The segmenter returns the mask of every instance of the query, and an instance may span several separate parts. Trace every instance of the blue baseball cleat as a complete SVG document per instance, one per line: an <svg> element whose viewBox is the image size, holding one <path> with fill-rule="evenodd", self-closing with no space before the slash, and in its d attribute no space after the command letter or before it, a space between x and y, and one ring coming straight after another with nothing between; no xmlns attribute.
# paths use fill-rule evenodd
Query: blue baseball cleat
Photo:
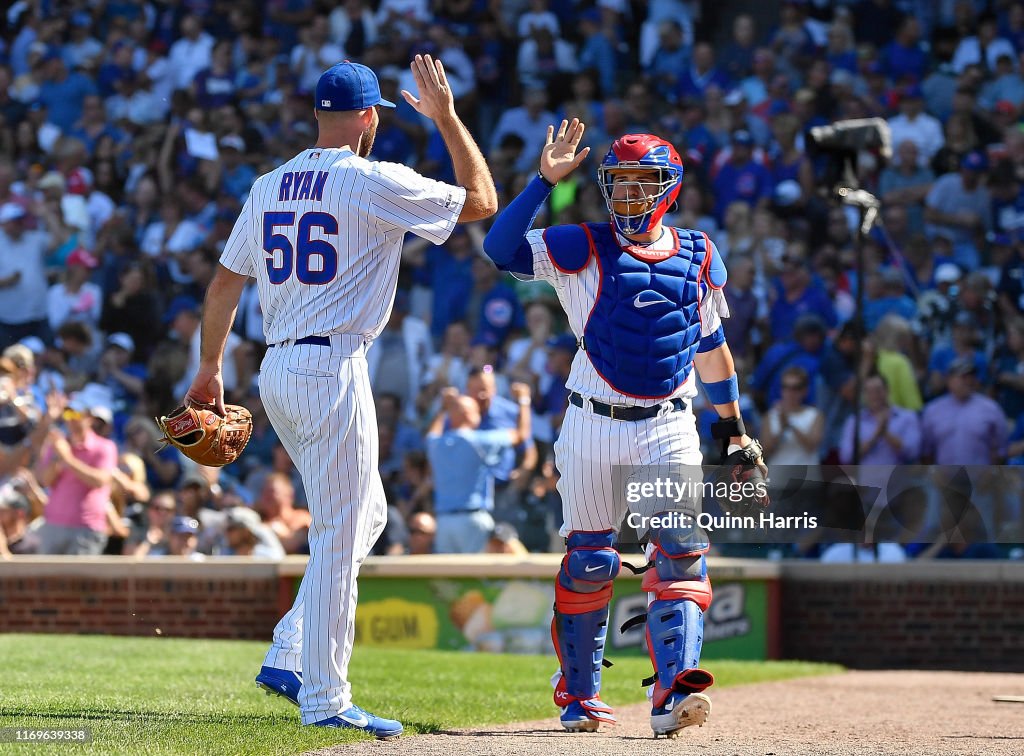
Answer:
<svg viewBox="0 0 1024 756"><path fill-rule="evenodd" d="M702 726L711 712L711 702L708 696L702 693L695 693L687 694L673 691L665 700L663 706L653 706L651 716L651 726L655 736L664 735L669 738L674 738L678 736L682 729L693 725Z"/></svg>
<svg viewBox="0 0 1024 756"><path fill-rule="evenodd" d="M370 734L380 739L398 738L405 730L400 722L376 716L353 704L350 708L330 718L316 722L311 726L356 729Z"/></svg>
<svg viewBox="0 0 1024 756"><path fill-rule="evenodd" d="M277 695L298 706L298 697L302 682L301 674L287 670L263 666L255 679L256 685L266 691L267 695Z"/></svg>
<svg viewBox="0 0 1024 756"><path fill-rule="evenodd" d="M563 706L558 719L569 732L596 732L602 721L612 724L616 723L609 710L607 715L603 714L589 715L582 701L573 701L567 706Z"/></svg>

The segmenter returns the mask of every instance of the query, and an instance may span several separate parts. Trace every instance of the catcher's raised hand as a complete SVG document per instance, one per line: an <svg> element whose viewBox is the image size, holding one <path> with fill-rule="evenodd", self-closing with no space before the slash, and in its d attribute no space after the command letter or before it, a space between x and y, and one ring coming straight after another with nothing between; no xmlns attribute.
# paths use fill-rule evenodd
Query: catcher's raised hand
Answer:
<svg viewBox="0 0 1024 756"><path fill-rule="evenodd" d="M585 130L585 125L576 117L571 122L563 119L556 134L553 126L548 126L546 143L542 150L540 158L540 174L553 185L567 176L578 167L589 154L590 148L586 147L577 153L577 150Z"/></svg>
<svg viewBox="0 0 1024 756"><path fill-rule="evenodd" d="M226 413L224 399L223 377L219 371L200 368L195 377L183 401L185 407L205 405L214 407L216 412L223 418Z"/></svg>
<svg viewBox="0 0 1024 756"><path fill-rule="evenodd" d="M449 85L443 65L440 60L435 60L429 55L416 55L410 66L417 88L419 99L407 91L402 89L401 94L408 104L421 114L435 121L441 118L455 115L453 94Z"/></svg>

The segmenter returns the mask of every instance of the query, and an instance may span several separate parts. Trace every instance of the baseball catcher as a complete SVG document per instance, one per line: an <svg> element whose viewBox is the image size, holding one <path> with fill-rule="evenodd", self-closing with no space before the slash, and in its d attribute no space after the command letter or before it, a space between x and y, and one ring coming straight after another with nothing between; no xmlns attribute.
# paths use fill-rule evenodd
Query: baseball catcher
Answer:
<svg viewBox="0 0 1024 756"><path fill-rule="evenodd" d="M198 464L206 466L219 467L229 464L238 458L248 442L252 432L252 415L244 406L226 404L224 416L218 414L214 405L179 406L170 414L155 419L163 435L163 445L172 445Z"/></svg>
<svg viewBox="0 0 1024 756"><path fill-rule="evenodd" d="M610 215L604 222L530 229L555 184L570 174L586 157L589 147L577 152L585 127L576 119L549 130L538 174L499 216L485 239L484 250L499 267L523 278L548 281L556 291L579 346L567 382L570 403L555 447L567 550L556 580L552 634L560 667L553 680L561 725L569 731L591 731L616 719L599 694L613 580L621 567L616 536L627 507L614 467L641 469L660 464L699 469L702 457L690 401L697 393L697 373L721 419L714 434L727 444L728 477L743 482L765 474L758 445L747 436L740 418L738 381L720 320L729 314L723 293L727 270L713 242L701 231L664 226L662 219L679 195L684 169L672 144L651 134L628 134L616 140L598 168L599 185ZM643 588L652 596L644 623L653 669L650 724L655 735L675 736L686 726L703 724L712 709L705 691L714 681L700 665L704 613L713 597L704 555L710 545L699 529L650 529Z"/></svg>

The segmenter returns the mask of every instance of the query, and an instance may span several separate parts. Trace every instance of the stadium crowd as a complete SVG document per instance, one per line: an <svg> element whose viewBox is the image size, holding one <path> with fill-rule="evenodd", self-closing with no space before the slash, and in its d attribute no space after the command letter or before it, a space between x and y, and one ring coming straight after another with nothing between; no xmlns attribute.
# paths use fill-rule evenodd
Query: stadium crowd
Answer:
<svg viewBox="0 0 1024 756"><path fill-rule="evenodd" d="M396 109L382 109L372 159L402 162L441 180L455 180L441 138L397 93L413 87L407 61L428 50L443 60L461 112L486 151L503 206L530 180L548 124L577 116L585 122L592 158L554 190L542 224L597 221L607 215L594 176L612 138L645 130L671 140L685 157L684 189L670 223L707 231L730 268L726 330L748 405L744 416L763 441L770 466L810 468L854 459L853 391L858 371L864 383L859 458L868 465L1024 465L1024 5L1007 0L782 1L772 24L691 0L344 0L19 0L8 5L0 54L0 553L277 556L304 551L309 520L300 479L261 409L257 367L266 348L255 287L246 290L227 348L224 377L229 399L251 409L256 430L241 461L221 470L200 469L160 445L153 418L178 405L198 363L201 298L252 180L315 141L311 91L321 70L346 57L373 66ZM564 381L576 350L551 288L502 276L481 255L482 228L470 226L439 247L408 241L392 316L368 356L380 423L381 463L391 516L379 553L427 553L438 543L460 550L443 523L470 508L492 552L557 551L560 508L551 451L567 402ZM835 120L872 116L888 119L896 152L890 164L862 160L864 185L883 199L882 222L864 243L864 280L855 270L857 215L826 197L823 163L806 152L806 130ZM438 451L447 433L518 427L514 382L530 387L530 435L513 450L477 444L470 462ZM1021 555L995 546L906 548L814 550L805 553L834 559ZM1020 541L1020 490L1001 493L982 540ZM858 287L866 299L863 329L853 317ZM700 397L695 406L705 431L711 419Z"/></svg>

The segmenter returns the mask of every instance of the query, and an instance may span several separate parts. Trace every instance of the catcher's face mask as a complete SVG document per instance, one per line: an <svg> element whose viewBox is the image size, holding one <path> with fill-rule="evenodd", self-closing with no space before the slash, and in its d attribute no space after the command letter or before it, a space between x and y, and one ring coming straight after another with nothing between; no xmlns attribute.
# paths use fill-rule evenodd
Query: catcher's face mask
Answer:
<svg viewBox="0 0 1024 756"><path fill-rule="evenodd" d="M627 135L614 142L598 169L600 188L613 222L619 232L628 235L645 233L657 225L676 199L680 190L683 168L680 158L671 144L653 135Z"/></svg>

